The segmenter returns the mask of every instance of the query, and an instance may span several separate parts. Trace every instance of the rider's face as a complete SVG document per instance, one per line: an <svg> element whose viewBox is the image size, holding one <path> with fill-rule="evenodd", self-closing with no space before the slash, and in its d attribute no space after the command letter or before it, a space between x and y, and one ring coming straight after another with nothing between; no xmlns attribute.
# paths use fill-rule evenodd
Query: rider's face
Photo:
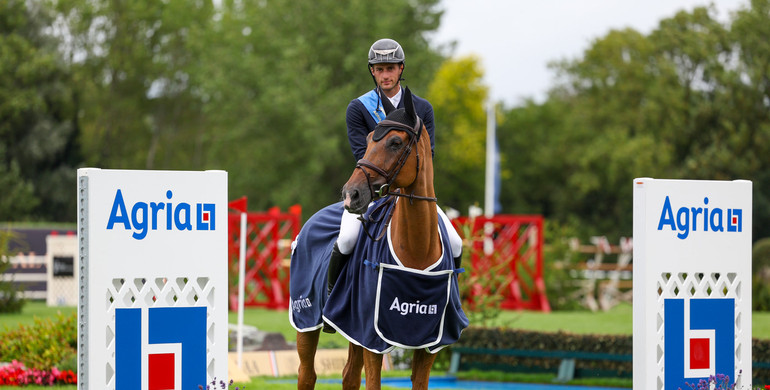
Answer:
<svg viewBox="0 0 770 390"><path fill-rule="evenodd" d="M378 85L389 97L391 92L394 94L399 91L396 89L404 65L398 64L382 63L384 64L376 64L371 67L371 71Z"/></svg>

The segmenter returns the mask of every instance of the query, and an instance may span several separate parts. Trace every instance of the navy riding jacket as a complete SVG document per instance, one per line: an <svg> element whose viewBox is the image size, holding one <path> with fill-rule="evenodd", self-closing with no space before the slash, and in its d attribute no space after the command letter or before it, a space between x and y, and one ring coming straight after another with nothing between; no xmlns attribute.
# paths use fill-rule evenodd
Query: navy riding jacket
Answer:
<svg viewBox="0 0 770 390"><path fill-rule="evenodd" d="M375 120L360 100L356 98L349 103L346 113L346 121L349 141L353 155L356 161L362 159L365 153L367 146L366 138L369 133L374 130L376 124ZM435 142L434 135L434 115L432 106L428 101L413 94L413 99L416 113L422 120L430 137L432 154ZM403 108L404 102L403 97L396 108Z"/></svg>

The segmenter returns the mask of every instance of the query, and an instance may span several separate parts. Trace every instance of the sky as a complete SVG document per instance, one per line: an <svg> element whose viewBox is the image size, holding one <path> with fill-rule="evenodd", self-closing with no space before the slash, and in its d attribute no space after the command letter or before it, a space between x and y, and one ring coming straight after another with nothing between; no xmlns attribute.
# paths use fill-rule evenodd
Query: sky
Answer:
<svg viewBox="0 0 770 390"><path fill-rule="evenodd" d="M539 102L544 101L548 89L554 82L554 73L546 67L549 62L565 59L576 59L590 46L591 42L604 36L612 29L632 28L644 34L648 34L657 27L661 20L673 16L680 10L691 11L694 7L713 5L718 21L727 22L732 12L748 6L748 0L473 0L442 0L440 7L445 10L439 30L430 37L434 44L445 44L456 40L454 56L477 55L485 72L484 83L489 86L492 99L509 107L518 105L526 98L532 98Z"/></svg>

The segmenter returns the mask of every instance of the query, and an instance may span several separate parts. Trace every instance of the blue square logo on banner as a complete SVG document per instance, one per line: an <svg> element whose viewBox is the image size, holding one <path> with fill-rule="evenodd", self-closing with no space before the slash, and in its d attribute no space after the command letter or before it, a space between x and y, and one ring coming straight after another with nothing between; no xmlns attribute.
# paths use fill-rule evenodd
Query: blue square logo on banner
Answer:
<svg viewBox="0 0 770 390"><path fill-rule="evenodd" d="M115 310L115 360L116 364L115 377L116 390L145 390L177 389L194 390L200 385L206 386L206 330L207 320L206 307L164 307L147 309L135 308L119 308ZM143 315L146 315L147 334L143 339ZM146 359L147 372L143 373L143 359Z"/></svg>
<svg viewBox="0 0 770 390"><path fill-rule="evenodd" d="M664 354L665 378L665 389L689 388L685 383L696 384L701 380L720 374L728 375L732 384L735 380L735 300L731 298L698 298L680 299L665 299L664 306L665 321Z"/></svg>

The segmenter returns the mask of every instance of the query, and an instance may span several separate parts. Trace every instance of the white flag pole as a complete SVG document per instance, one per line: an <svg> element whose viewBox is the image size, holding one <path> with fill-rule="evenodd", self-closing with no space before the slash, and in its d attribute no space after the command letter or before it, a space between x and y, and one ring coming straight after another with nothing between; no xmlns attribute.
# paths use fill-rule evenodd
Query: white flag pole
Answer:
<svg viewBox="0 0 770 390"><path fill-rule="evenodd" d="M486 217L490 217L494 216L495 201L494 197L495 191L495 162L496 154L495 139L496 135L495 116L495 104L489 101L487 108L486 152L485 190L485 201L484 208Z"/></svg>
<svg viewBox="0 0 770 390"><path fill-rule="evenodd" d="M494 216L495 201L494 197L495 191L495 160L496 156L495 135L495 104L489 101L487 108L486 154L485 191L485 200L484 205L485 213L485 217L490 218ZM494 249L494 243L492 237L494 230L493 223L487 222L484 228L485 233L484 248L485 254L489 255L493 253Z"/></svg>
<svg viewBox="0 0 770 390"><path fill-rule="evenodd" d="M243 337L244 298L245 276L246 248L247 226L247 212L241 212L240 229L239 268L238 292L237 344L236 348L237 352L237 366L242 369Z"/></svg>

